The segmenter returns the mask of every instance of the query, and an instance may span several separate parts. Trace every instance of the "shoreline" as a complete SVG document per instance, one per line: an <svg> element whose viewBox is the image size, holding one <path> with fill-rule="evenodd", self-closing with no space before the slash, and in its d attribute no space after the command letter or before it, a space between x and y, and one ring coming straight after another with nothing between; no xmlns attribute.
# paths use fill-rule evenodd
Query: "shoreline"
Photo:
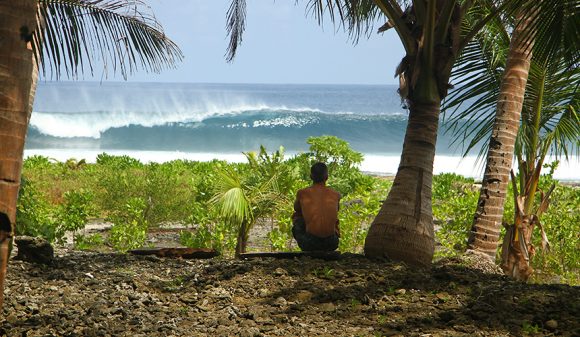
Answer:
<svg viewBox="0 0 580 337"><path fill-rule="evenodd" d="M60 162L65 162L70 159L81 160L91 163L95 163L97 155L104 153L116 156L125 155L145 163L155 162L162 163L177 160L185 160L205 162L216 160L223 160L229 162L246 162L246 158L241 152L237 153L184 152L180 151L105 150L98 149L25 149L24 158L36 155L47 157ZM450 155L436 155L433 174L452 173L473 178L477 181L481 181L484 168L482 162L477 160L476 156L463 157ZM394 177L398 169L400 154L364 154L364 161L358 168L366 174L382 177ZM567 162L561 161L554 174L554 179L569 184L580 183L580 156L576 156ZM293 151L285 153L286 159L301 152Z"/></svg>

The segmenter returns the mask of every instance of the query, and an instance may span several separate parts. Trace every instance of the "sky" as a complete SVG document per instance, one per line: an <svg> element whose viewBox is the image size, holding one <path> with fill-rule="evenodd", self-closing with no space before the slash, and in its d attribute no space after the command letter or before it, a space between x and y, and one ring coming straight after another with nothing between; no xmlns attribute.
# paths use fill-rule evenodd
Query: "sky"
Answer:
<svg viewBox="0 0 580 337"><path fill-rule="evenodd" d="M291 0L248 0L247 11L247 24L242 44L234 61L228 64L224 57L228 42L225 29L226 15L230 0L146 0L167 34L183 51L185 59L176 69L166 70L160 74L140 72L130 77L128 81L157 82L232 83L336 84L397 84L394 74L397 65L404 55L403 48L394 30L381 34L373 33L368 39L364 37L355 46L342 29L337 31L328 19L322 28L313 17L306 12L305 0L301 0L298 4ZM108 76L109 80L122 80L121 76Z"/></svg>

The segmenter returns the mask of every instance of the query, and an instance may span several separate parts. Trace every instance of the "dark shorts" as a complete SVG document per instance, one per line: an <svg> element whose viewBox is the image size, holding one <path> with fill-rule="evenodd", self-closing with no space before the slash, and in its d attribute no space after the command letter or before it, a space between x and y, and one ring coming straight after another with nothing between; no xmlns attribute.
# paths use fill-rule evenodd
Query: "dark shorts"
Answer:
<svg viewBox="0 0 580 337"><path fill-rule="evenodd" d="M328 237L322 238L315 236L306 232L304 219L297 219L293 221L292 233L299 246L302 251L333 251L337 249L339 244L339 238L336 234Z"/></svg>

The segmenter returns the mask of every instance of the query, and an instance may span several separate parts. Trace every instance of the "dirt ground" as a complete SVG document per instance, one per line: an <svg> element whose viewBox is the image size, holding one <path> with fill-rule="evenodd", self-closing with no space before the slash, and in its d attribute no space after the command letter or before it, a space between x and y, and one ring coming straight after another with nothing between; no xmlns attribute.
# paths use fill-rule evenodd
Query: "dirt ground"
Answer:
<svg viewBox="0 0 580 337"><path fill-rule="evenodd" d="M468 267L469 260L455 260L441 261L426 269L412 268L400 263L370 260L359 255L345 254L338 261L327 261L305 257L284 260L271 258L244 260L217 258L210 260L186 260L104 253L83 252L60 249L52 265L41 265L15 260L10 261L5 293L5 302L0 320L0 336L361 336L580 336L580 288L563 285L536 285L513 282L489 269Z"/></svg>

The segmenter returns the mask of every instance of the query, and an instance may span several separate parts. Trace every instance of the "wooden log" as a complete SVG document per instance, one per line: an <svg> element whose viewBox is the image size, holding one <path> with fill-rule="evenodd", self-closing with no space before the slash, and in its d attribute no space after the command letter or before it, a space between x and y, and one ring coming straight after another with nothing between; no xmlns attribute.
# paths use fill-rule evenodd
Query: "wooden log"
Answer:
<svg viewBox="0 0 580 337"><path fill-rule="evenodd" d="M340 259L341 255L340 251L302 251L300 252L260 252L244 253L239 256L242 259L260 258L264 258L268 257L278 259L290 259L304 257L308 257L326 260L336 260Z"/></svg>
<svg viewBox="0 0 580 337"><path fill-rule="evenodd" d="M156 248L144 249L130 250L129 253L136 255L155 255L159 257L173 258L194 259L207 259L215 257L220 254L216 250L203 248L188 248L180 247L178 248Z"/></svg>

